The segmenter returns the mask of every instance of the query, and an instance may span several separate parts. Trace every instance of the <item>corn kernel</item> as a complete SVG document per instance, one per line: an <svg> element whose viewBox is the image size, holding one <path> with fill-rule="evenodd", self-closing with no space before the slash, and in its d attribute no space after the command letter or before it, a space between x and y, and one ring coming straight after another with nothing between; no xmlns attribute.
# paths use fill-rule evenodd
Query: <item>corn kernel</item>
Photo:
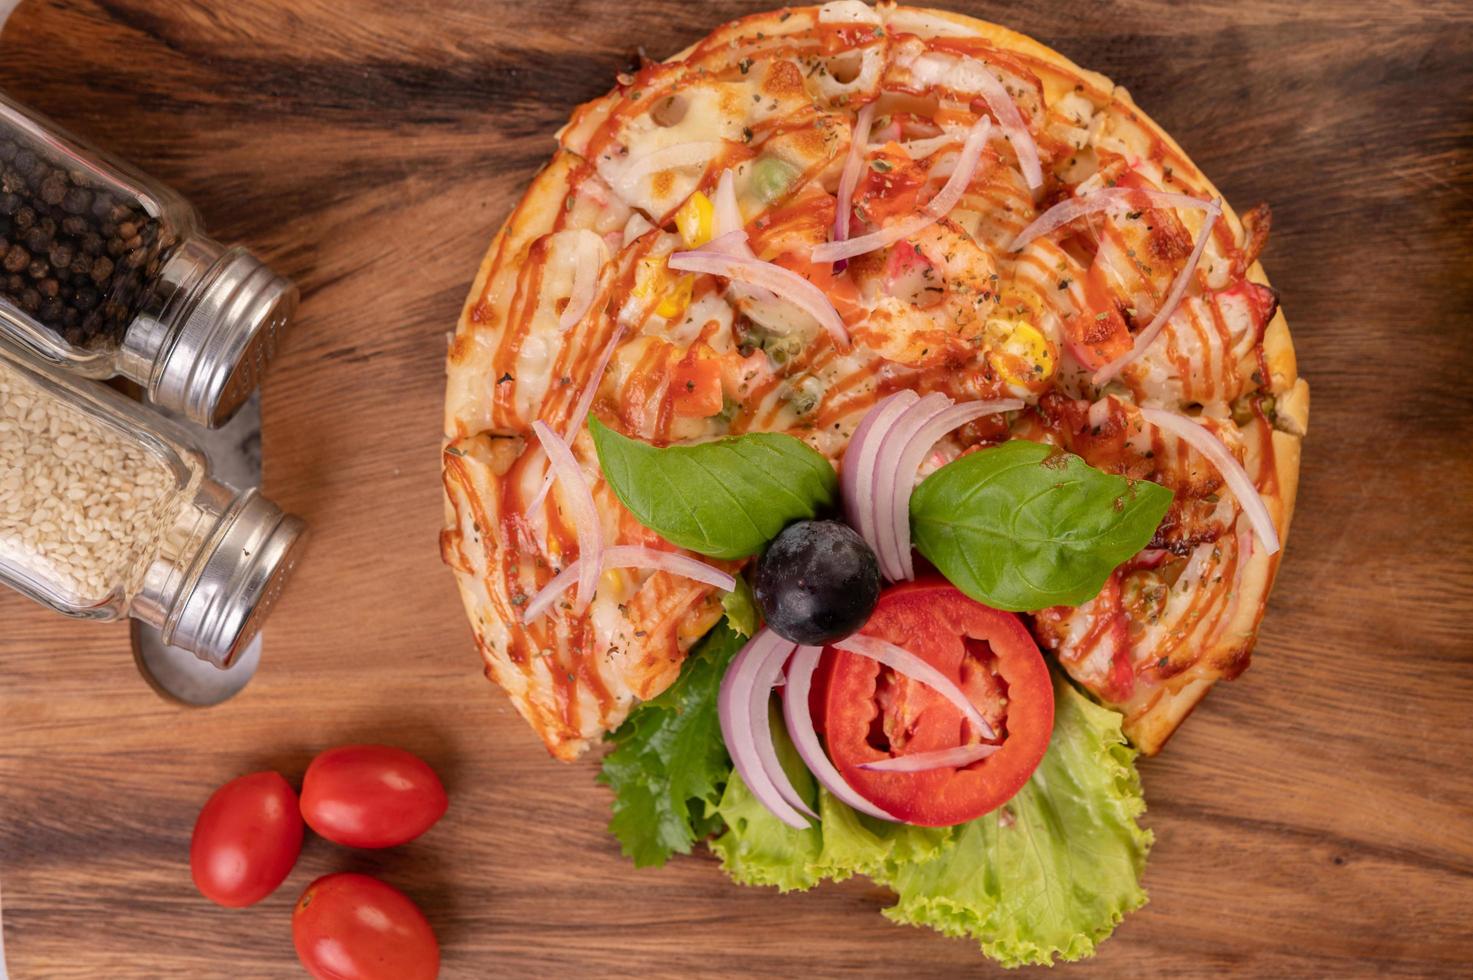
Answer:
<svg viewBox="0 0 1473 980"><path fill-rule="evenodd" d="M626 599L631 591L632 579L629 573L623 569L611 568L602 572L597 589L597 595L614 597L619 601Z"/></svg>
<svg viewBox="0 0 1473 980"><path fill-rule="evenodd" d="M700 191L695 191L677 211L675 217L677 228L687 247L700 247L712 239L714 224L714 206L710 199Z"/></svg>
<svg viewBox="0 0 1473 980"><path fill-rule="evenodd" d="M640 299L654 299L658 301L655 310L658 315L666 319L673 319L684 313L691 301L695 275L684 275L672 281L667 269L665 256L648 256L640 260L636 270L635 285L631 294Z"/></svg>
<svg viewBox="0 0 1473 980"><path fill-rule="evenodd" d="M691 275L684 275L666 288L656 309L658 315L667 319L673 319L683 314L691 302L695 277Z"/></svg>
<svg viewBox="0 0 1473 980"><path fill-rule="evenodd" d="M638 298L646 299L659 294L665 275L665 258L661 256L646 256L640 260L636 269L635 284L631 294Z"/></svg>
<svg viewBox="0 0 1473 980"><path fill-rule="evenodd" d="M994 320L987 323L987 334L991 343L988 355L989 362L1007 384L1023 386L1035 385L1051 378L1056 369L1057 355L1053 344L1034 326L1026 320Z"/></svg>

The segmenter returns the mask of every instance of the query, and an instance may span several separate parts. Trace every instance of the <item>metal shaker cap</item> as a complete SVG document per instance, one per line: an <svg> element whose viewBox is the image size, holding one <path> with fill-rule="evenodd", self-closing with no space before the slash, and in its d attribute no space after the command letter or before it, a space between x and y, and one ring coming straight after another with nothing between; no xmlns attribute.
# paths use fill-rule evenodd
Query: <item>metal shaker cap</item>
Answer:
<svg viewBox="0 0 1473 980"><path fill-rule="evenodd" d="M299 518L287 513L252 489L239 494L218 518L179 587L161 631L164 642L193 652L201 658L222 668L230 666L238 654L250 644L275 603L299 557L304 539L305 523Z"/></svg>
<svg viewBox="0 0 1473 980"><path fill-rule="evenodd" d="M274 356L299 300L296 286L273 271L243 247L223 249L187 293L174 316L168 345L152 368L148 394L154 403L182 414L191 421L212 427L225 423L259 384L266 366Z"/></svg>

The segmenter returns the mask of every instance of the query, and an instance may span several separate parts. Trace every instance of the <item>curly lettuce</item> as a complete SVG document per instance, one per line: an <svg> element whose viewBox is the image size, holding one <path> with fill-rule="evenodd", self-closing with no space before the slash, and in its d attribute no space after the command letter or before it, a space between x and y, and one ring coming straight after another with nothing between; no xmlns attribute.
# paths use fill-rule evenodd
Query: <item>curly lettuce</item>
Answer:
<svg viewBox="0 0 1473 980"><path fill-rule="evenodd" d="M877 821L842 804L820 788L801 763L774 712L774 739L793 786L821 813L822 823L801 831L784 826L759 803L732 769L721 741L715 706L721 677L742 639L723 625L699 645L675 687L635 710L616 734L601 779L615 789L613 831L638 865L661 864L674 852L688 853L697 840L717 833L709 845L734 881L788 891L811 888L822 880L864 875L896 892L896 903L883 913L892 920L973 939L987 955L1005 965L1042 964L1088 957L1125 915L1147 901L1140 880L1152 838L1137 822L1145 804L1119 714L1095 704L1055 674L1055 726L1049 749L1030 782L1002 808L973 822L949 828L923 828Z"/></svg>
<svg viewBox="0 0 1473 980"><path fill-rule="evenodd" d="M720 731L716 697L727 665L743 645L743 638L723 621L692 650L677 680L665 691L634 709L620 728L608 737L615 746L605 757L599 779L615 792L609 829L620 842L623 853L639 866L661 866L675 853L689 854L696 841L719 831L723 825L713 813L732 768Z"/></svg>

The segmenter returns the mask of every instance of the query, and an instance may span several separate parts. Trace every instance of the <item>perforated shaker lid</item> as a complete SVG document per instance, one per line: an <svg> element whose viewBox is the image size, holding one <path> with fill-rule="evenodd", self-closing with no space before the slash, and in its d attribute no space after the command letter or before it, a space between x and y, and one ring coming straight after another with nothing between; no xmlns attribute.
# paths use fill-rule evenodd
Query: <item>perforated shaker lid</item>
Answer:
<svg viewBox="0 0 1473 980"><path fill-rule="evenodd" d="M297 307L299 294L294 284L274 272L245 248L235 247L224 250L204 274L202 281L189 291L187 312L148 388L151 401L178 412L197 423L212 427L225 423L259 384L267 364L273 357Z"/></svg>
<svg viewBox="0 0 1473 980"><path fill-rule="evenodd" d="M300 557L306 525L252 489L242 493L220 517L172 608L162 636L165 642L188 650L221 668L228 667L256 635Z"/></svg>

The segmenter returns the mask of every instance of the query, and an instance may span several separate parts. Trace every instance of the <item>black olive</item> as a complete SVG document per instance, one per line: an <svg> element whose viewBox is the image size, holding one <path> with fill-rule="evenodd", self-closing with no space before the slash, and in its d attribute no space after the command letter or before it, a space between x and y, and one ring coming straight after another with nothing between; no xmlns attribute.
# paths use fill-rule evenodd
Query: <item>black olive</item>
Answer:
<svg viewBox="0 0 1473 980"><path fill-rule="evenodd" d="M758 563L754 595L768 626L781 636L798 644L821 645L846 637L862 627L876 604L880 589L880 578L876 556L862 538L846 525L833 521L801 521L788 526L772 541Z"/></svg>

